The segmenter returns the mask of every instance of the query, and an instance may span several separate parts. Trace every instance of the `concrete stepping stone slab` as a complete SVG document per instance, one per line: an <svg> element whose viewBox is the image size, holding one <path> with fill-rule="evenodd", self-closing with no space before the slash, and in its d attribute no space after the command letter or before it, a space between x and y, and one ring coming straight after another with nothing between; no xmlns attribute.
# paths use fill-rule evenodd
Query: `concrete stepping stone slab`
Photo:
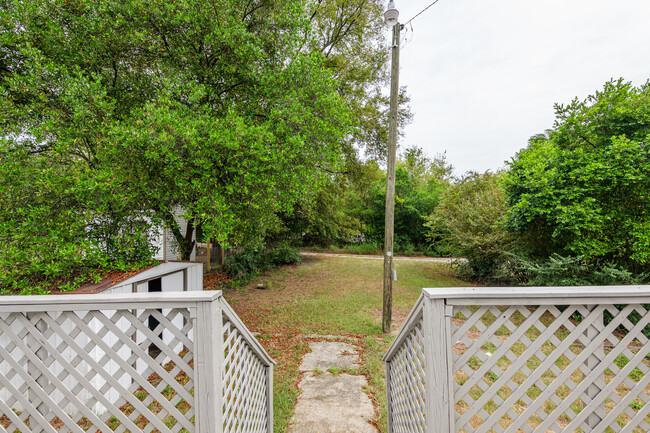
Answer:
<svg viewBox="0 0 650 433"><path fill-rule="evenodd" d="M298 386L301 392L298 399L289 433L377 433L377 429L367 422L374 417L374 408L368 396L362 389L368 384L365 376L345 374L334 375L326 370L332 368L343 369L358 368L359 357L355 346L340 342L315 342L310 344L311 352L305 355L300 370L305 372Z"/></svg>
<svg viewBox="0 0 650 433"><path fill-rule="evenodd" d="M301 392L296 406L293 426L289 429L289 433L377 433L376 428L367 422L374 417L374 407L362 388L367 385L366 377L343 374L335 376L330 373L323 373L316 376L312 373L306 373L299 385Z"/></svg>
<svg viewBox="0 0 650 433"><path fill-rule="evenodd" d="M300 371L313 371L317 369L324 371L330 368L336 368L341 369L358 367L359 358L356 347L350 344L342 342L311 342L310 347L311 351L304 356L303 361L299 368Z"/></svg>

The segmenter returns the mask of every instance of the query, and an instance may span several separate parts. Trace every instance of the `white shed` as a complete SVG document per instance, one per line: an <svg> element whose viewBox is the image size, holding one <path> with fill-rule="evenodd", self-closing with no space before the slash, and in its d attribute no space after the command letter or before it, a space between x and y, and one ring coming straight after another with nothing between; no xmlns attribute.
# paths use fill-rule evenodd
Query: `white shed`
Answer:
<svg viewBox="0 0 650 433"><path fill-rule="evenodd" d="M130 293L196 291L203 289L203 263L181 262L165 262L141 272L125 280L121 281L94 293L102 292L106 294L117 293Z"/></svg>
<svg viewBox="0 0 650 433"><path fill-rule="evenodd" d="M178 242L169 228L163 227L159 234L153 238L153 244L157 249L158 252L154 258L158 260L166 261L171 260L180 260ZM174 211L174 216L180 228L181 233L185 233L187 226L187 220L182 217L183 213L182 208L176 208ZM195 246L190 257L190 261L194 261L196 258L196 243ZM193 240L196 241L196 228L193 233Z"/></svg>

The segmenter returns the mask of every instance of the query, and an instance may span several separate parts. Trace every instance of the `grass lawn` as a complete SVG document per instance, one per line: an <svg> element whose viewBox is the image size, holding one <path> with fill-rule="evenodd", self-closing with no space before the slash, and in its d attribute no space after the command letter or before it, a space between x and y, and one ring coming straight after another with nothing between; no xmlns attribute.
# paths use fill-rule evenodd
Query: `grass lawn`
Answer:
<svg viewBox="0 0 650 433"><path fill-rule="evenodd" d="M259 340L278 363L274 372L274 388L275 432L286 432L298 394L297 384L300 378L298 367L311 342L325 335L346 336L361 348L363 365L359 372L367 377L369 384L367 391L373 400L376 410L374 422L382 433L386 431L386 418L383 356L394 336L383 336L381 328L383 277L383 261L354 258L320 257L308 257L299 265L277 269L255 280L248 286L241 289L224 291L225 298L250 329L260 333ZM423 287L447 287L469 285L454 277L448 265L421 261L395 261L398 278L393 287L393 325L395 334L419 296ZM263 282L270 289L261 291L254 287Z"/></svg>

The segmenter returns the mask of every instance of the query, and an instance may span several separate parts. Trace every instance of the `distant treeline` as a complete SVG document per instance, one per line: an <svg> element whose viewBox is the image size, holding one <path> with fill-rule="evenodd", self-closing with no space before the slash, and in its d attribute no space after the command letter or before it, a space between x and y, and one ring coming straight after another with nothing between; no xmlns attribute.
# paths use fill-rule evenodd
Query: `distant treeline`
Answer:
<svg viewBox="0 0 650 433"><path fill-rule="evenodd" d="M466 260L459 271L468 277L509 284L553 285L610 284L633 284L648 281L650 267L650 88L648 84L638 87L619 80L606 83L603 89L582 101L577 99L566 105L556 105L556 121L553 128L530 138L527 146L513 157L504 170L494 173L467 173L459 178L452 178L452 169L442 154L432 159L417 148L409 148L402 153L397 166L395 241L397 252L463 256ZM383 247L385 174L374 162L358 163L356 171L337 176L320 192L315 207L298 211L283 219L285 231L304 245L335 246L363 252L379 251Z"/></svg>

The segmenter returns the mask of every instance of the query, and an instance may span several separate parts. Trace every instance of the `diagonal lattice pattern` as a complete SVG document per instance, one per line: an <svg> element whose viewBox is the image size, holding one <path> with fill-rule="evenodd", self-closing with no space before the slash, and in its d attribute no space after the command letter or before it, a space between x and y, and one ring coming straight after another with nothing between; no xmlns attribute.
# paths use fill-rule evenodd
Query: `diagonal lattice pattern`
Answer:
<svg viewBox="0 0 650 433"><path fill-rule="evenodd" d="M256 354L246 340L244 333L239 329L230 309L224 308L223 316L224 360L222 366L223 402L224 406L223 411L224 433L249 432L266 432L269 424L267 383L268 385L268 371L265 364Z"/></svg>
<svg viewBox="0 0 650 433"><path fill-rule="evenodd" d="M192 433L194 429L193 362L192 322L187 308L175 309L110 310L106 311L13 313L0 315L0 384L0 432L14 432L68 431L75 432L153 432Z"/></svg>
<svg viewBox="0 0 650 433"><path fill-rule="evenodd" d="M650 431L650 381L650 347L648 343L650 315L644 305L563 306L505 306L457 307L452 320L452 363L455 430L459 432L643 432Z"/></svg>
<svg viewBox="0 0 650 433"><path fill-rule="evenodd" d="M396 433L417 432L425 432L426 427L425 378L425 360L422 312L419 316L415 318L415 323L409 334L404 340L400 348L391 359L389 372L391 387L388 397L392 415L392 431Z"/></svg>

